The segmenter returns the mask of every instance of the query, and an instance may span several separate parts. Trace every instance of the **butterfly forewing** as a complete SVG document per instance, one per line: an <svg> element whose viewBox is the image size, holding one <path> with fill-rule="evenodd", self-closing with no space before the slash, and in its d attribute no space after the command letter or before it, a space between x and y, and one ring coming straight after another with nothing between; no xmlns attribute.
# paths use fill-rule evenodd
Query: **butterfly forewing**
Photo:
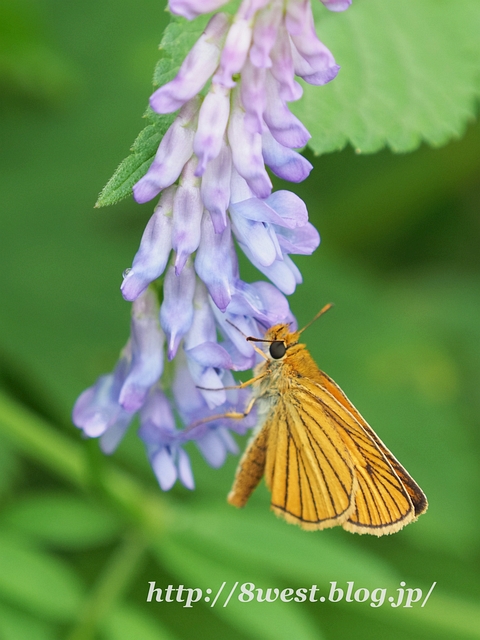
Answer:
<svg viewBox="0 0 480 640"><path fill-rule="evenodd" d="M362 426L365 431L374 441L386 458L401 481L413 504L416 516L420 515L426 511L428 504L426 497L422 490L419 486L393 455L348 399L343 392L338 386L328 375L320 371L320 385L326 389L331 394L351 413Z"/></svg>
<svg viewBox="0 0 480 640"><path fill-rule="evenodd" d="M354 508L353 497L355 490L355 480L351 458L341 438L328 417L320 423L312 417L316 404L307 393L303 397L296 394L294 398L283 396L269 416L265 425L270 434L267 452L265 475L266 483L272 493L272 509L290 522L294 522L307 529L322 529L340 524L346 520L349 514Z"/></svg>
<svg viewBox="0 0 480 640"><path fill-rule="evenodd" d="M370 433L371 429L366 430L357 418L358 413L346 399L341 402L321 384L309 381L305 383L302 379L302 384L334 422L339 433L352 458L358 485L355 497L355 508L343 526L349 531L379 535L397 531L416 517L413 503L407 490L384 453Z"/></svg>

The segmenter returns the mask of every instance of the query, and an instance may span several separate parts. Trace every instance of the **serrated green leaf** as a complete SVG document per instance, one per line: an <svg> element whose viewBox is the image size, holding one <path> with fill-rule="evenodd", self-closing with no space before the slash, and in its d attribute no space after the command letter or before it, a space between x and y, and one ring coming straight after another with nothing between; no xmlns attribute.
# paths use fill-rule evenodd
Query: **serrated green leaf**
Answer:
<svg viewBox="0 0 480 640"><path fill-rule="evenodd" d="M386 146L397 152L412 151L423 141L437 146L463 134L468 122L474 118L479 89L480 38L480 5L474 0L424 0L420 2L396 3L379 0L358 0L343 14L330 14L317 3L313 3L318 34L332 51L341 68L337 78L323 88L304 84L304 96L291 108L313 134L309 145L318 154L341 149L349 143L360 152L374 152Z"/></svg>
<svg viewBox="0 0 480 640"><path fill-rule="evenodd" d="M58 558L35 549L23 543L21 539L15 539L2 533L0 540L0 592L6 600L16 604L26 610L52 620L67 621L73 617L82 599L82 588L76 574L63 562Z"/></svg>
<svg viewBox="0 0 480 640"><path fill-rule="evenodd" d="M157 620L140 610L134 607L125 604L116 608L107 618L102 626L104 640L130 640L137 638L143 640L174 640L176 636L171 633L166 627Z"/></svg>
<svg viewBox="0 0 480 640"><path fill-rule="evenodd" d="M211 589L206 601L211 607L216 593L224 581L226 583L221 596L211 611L239 630L253 638L262 638L262 640L289 640L294 637L298 640L322 640L323 636L320 629L314 625L306 610L301 608L301 604L294 602L282 602L279 597L272 602L243 601L239 599L241 584L254 582L255 588L262 589L264 597L268 588L279 587L275 584L268 584L256 574L240 567L236 564L231 565L226 562L221 564L195 549L189 548L178 543L171 537L154 546L154 550L163 564L189 587L201 588L205 594L207 589ZM224 605L236 582L237 587L227 605Z"/></svg>
<svg viewBox="0 0 480 640"><path fill-rule="evenodd" d="M56 634L54 630L48 623L34 618L22 612L15 610L2 603L0 605L0 638L3 640L23 640L27 639L38 640L56 640Z"/></svg>
<svg viewBox="0 0 480 640"><path fill-rule="evenodd" d="M51 544L68 549L79 549L86 548L111 541L118 531L118 522L113 516L104 510L89 503L84 499L68 494L43 494L31 495L18 501L14 505L4 512L2 519L5 524L12 528Z"/></svg>

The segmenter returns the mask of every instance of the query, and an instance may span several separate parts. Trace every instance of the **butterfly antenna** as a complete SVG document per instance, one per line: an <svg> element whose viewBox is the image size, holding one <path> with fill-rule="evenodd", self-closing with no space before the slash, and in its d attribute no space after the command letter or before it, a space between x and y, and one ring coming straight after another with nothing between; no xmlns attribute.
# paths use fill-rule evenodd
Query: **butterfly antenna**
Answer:
<svg viewBox="0 0 480 640"><path fill-rule="evenodd" d="M313 319L309 322L299 331L297 332L300 334L314 323L317 319L335 305L332 304L334 303L328 303L315 315Z"/></svg>
<svg viewBox="0 0 480 640"><path fill-rule="evenodd" d="M226 319L226 322L236 329L246 340L248 340L248 336L238 327L232 322L228 319Z"/></svg>
<svg viewBox="0 0 480 640"><path fill-rule="evenodd" d="M269 340L264 340L260 338L250 337L252 336L247 336L245 333L229 320L227 318L226 322L232 326L238 331L239 331L244 338L248 341L251 342L273 342ZM255 345L252 345L255 351L263 358L268 361L268 357Z"/></svg>

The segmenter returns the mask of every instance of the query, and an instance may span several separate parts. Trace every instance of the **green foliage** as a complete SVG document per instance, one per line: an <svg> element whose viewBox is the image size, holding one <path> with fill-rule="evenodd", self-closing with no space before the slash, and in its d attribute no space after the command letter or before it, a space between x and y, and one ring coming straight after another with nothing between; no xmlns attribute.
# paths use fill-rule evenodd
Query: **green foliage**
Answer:
<svg viewBox="0 0 480 640"><path fill-rule="evenodd" d="M9 527L56 547L76 550L97 546L109 542L116 537L118 530L118 523L115 518L106 511L80 497L75 497L70 494L50 494L43 492L42 493L30 495L10 506L3 515L3 523Z"/></svg>
<svg viewBox="0 0 480 640"><path fill-rule="evenodd" d="M264 576L259 579L258 574L239 564L232 558L233 562L218 562L218 557L212 558L211 554L206 554L201 548L186 546L173 538L156 545L154 550L159 554L160 560L181 581L206 590L213 587L213 593L226 581L225 597L217 603L213 611L233 628L245 633L250 637L268 640L286 640L293 637L303 640L323 640L323 636L302 608L295 604L290 603L287 607L279 600L267 603L253 602L242 603L234 596L227 606L223 606L229 592L236 582L240 585L251 582L265 593L266 589L278 586L267 582ZM264 614L267 605L269 616Z"/></svg>
<svg viewBox="0 0 480 640"><path fill-rule="evenodd" d="M386 146L397 152L412 151L424 141L436 147L463 134L467 125L474 118L480 89L479 80L480 47L479 43L480 17L477 3L473 0L446 1L428 0L409 3L386 3L381 0L362 0L340 15L330 14L316 2L317 31L331 49L342 68L337 78L323 89L304 84L304 96L292 109L312 133L311 148L318 154L340 149L350 143L357 152L368 153L375 152Z"/></svg>
<svg viewBox="0 0 480 640"><path fill-rule="evenodd" d="M29 638L36 640L54 640L56 636L55 632L52 626L45 622L31 616L22 611L15 610L1 603L0 608L0 632L3 640L22 640Z"/></svg>
<svg viewBox="0 0 480 640"><path fill-rule="evenodd" d="M134 428L111 459L96 453L97 442L83 440L69 419L76 396L99 375L111 369L128 334L129 310L116 288L138 245L147 217L125 204L99 215L92 207L101 174L134 136L134 121L144 98L136 102L140 80L131 64L154 46L166 18L156 0L148 0L143 12L131 1L67 3L43 0L62 57L73 60L83 77L73 76L81 96L60 116L53 110L3 108L0 124L5 151L0 160L0 186L4 208L0 238L3 268L0 323L0 638L7 640L73 640L180 639L198 636L244 640L274 637L440 640L480 638L478 559L480 551L479 465L480 277L478 206L480 195L480 127L470 127L465 138L436 151L423 146L411 155L395 156L385 150L373 156L356 155L350 150L315 158L312 179L297 187L324 242L314 256L296 259L306 280L289 301L300 323L306 323L327 300L337 306L303 335L318 364L340 385L429 496L428 513L396 535L378 539L334 530L309 533L286 524L270 513L266 487L260 486L245 509L237 511L225 503L238 459L231 455L222 469L210 469L192 446L191 454L197 488L193 493L177 486L166 496L158 488ZM408 609L372 608L365 603L240 603L234 600L226 608L202 601L187 610L182 603L145 602L149 580L164 588L169 584L217 589L222 582L254 582L257 588L299 588L316 584L325 592L330 582L396 589L401 581L424 590L438 582L426 607ZM451 112L440 99L439 113L457 132L473 91L468 79L476 57L477 3L424 1L404 4L396 25L405 30L411 21L416 63L433 58L419 53L423 42L441 42L458 72L450 88ZM310 89L321 97L346 77L352 64L342 54L356 14L365 22L371 7L397 15L397 4L357 0L346 14L330 15L320 9L320 33L343 67L340 76L331 86ZM260 276L241 262L242 277L249 281ZM418 34L427 6L431 11L429 28ZM456 49L451 40L459 24L464 28ZM337 48L329 33L346 32ZM394 57L389 48L385 54L385 74ZM332 140L341 142L344 131L332 129ZM384 43L382 29L369 40ZM389 129L388 145L400 133ZM386 131L382 115L374 125ZM365 31L357 28L356 43Z"/></svg>
<svg viewBox="0 0 480 640"><path fill-rule="evenodd" d="M80 603L82 595L82 587L76 575L66 563L33 547L20 537L3 534L0 537L0 592L6 601L24 607L30 612L55 621L66 621L72 619Z"/></svg>
<svg viewBox="0 0 480 640"><path fill-rule="evenodd" d="M162 625L160 621L156 620L140 609L126 605L122 605L116 609L106 618L103 630L103 636L104 640L131 640L134 638L140 638L143 640L175 640L176 637Z"/></svg>
<svg viewBox="0 0 480 640"><path fill-rule="evenodd" d="M17 0L3 0L0 9L0 87L2 98L13 102L25 100L35 103L55 106L64 103L65 97L73 92L72 76L75 70L69 58L59 53L48 39L45 28L35 8Z"/></svg>

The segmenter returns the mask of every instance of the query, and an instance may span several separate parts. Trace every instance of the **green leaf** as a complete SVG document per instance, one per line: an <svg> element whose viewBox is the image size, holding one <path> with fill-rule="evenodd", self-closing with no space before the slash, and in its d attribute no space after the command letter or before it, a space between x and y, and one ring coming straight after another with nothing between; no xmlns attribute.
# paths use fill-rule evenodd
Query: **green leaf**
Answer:
<svg viewBox="0 0 480 640"><path fill-rule="evenodd" d="M480 88L478 70L480 59L480 5L474 0L424 0L420 2L398 3L381 0L358 0L343 14L331 14L317 3L313 3L318 35L330 48L341 67L338 77L323 88L304 84L304 96L291 108L313 134L309 145L318 154L340 149L349 143L359 152L374 152L386 146L397 152L412 151L423 141L437 146L463 134L468 122L474 118Z"/></svg>
<svg viewBox="0 0 480 640"><path fill-rule="evenodd" d="M24 611L20 612L2 603L0 605L0 636L2 640L24 640L27 638L34 640L54 640L57 636L51 626L44 622L27 615Z"/></svg>
<svg viewBox="0 0 480 640"><path fill-rule="evenodd" d="M76 575L64 562L52 555L46 554L23 543L21 539L14 539L3 534L0 539L0 592L6 600L16 604L26 610L52 620L65 621L72 619L82 599L82 588Z"/></svg>
<svg viewBox="0 0 480 640"><path fill-rule="evenodd" d="M68 549L80 549L102 544L111 541L119 529L117 520L108 512L88 502L84 499L68 494L43 494L31 495L18 501L14 505L4 512L2 519L4 523L26 534L34 536L45 542Z"/></svg>
<svg viewBox="0 0 480 640"><path fill-rule="evenodd" d="M176 636L171 633L162 623L140 610L129 605L123 604L115 609L107 618L102 627L104 640L132 640L132 638L140 638L143 640L174 640Z"/></svg>
<svg viewBox="0 0 480 640"><path fill-rule="evenodd" d="M279 587L275 584L268 584L255 573L228 562L219 563L198 550L186 547L179 543L172 537L155 544L154 550L163 564L189 587L202 589L204 594L206 589L211 589L210 594L205 602L211 607L214 602L215 595L224 581L226 583L221 595L211 611L228 623L253 638L262 638L262 640L289 640L293 638L300 640L322 640L323 636L299 603L294 602L284 603L279 598L272 602L258 602L254 600L247 602L239 600L240 588L242 584L253 582L256 588L262 589L265 596L266 589ZM232 590L236 582L237 587L227 605L225 605L228 595ZM166 585L159 584L160 588Z"/></svg>

